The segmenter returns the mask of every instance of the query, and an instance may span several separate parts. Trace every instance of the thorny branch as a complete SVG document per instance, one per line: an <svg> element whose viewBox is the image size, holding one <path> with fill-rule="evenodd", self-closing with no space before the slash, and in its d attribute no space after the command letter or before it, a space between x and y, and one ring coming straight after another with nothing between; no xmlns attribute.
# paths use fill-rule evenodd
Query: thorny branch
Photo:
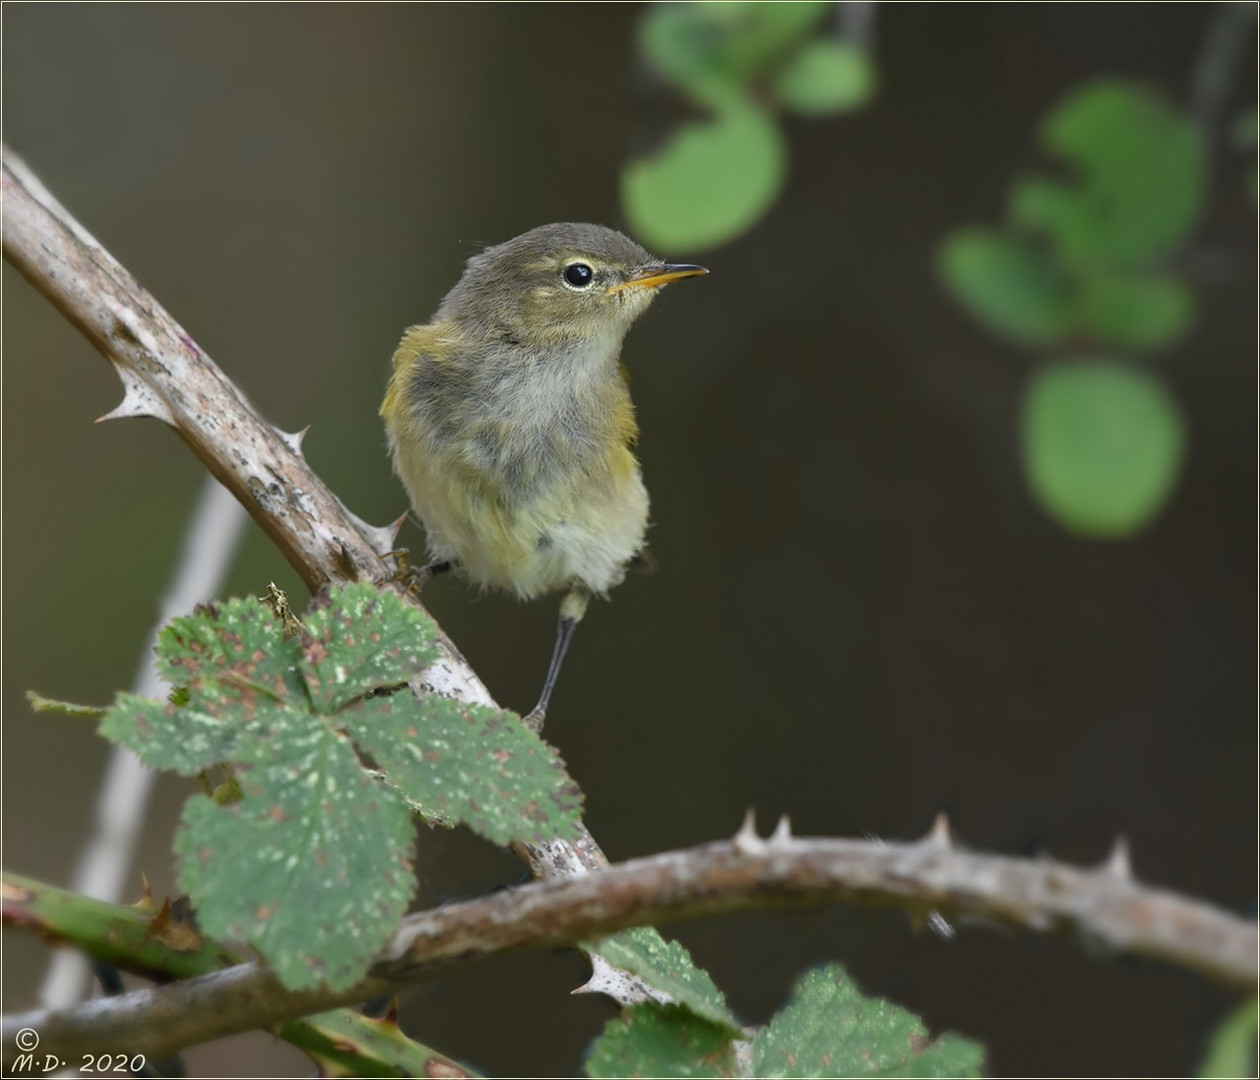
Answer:
<svg viewBox="0 0 1260 1080"><path fill-rule="evenodd" d="M597 874L537 883L408 916L365 981L342 992L286 990L267 968L252 963L171 985L93 1002L72 1010L37 1012L4 1019L5 1061L10 1059L13 1035L23 1026L39 1031L42 1047L70 1059L81 1052L139 1051L157 1057L193 1043L283 1021L444 977L485 959L513 951L570 946L631 925L654 924L749 909L822 906L838 902L901 906L924 916L933 910L951 919L980 919L1025 930L1070 934L1111 949L1186 964L1236 985L1255 986L1256 923L1134 881L1122 845L1100 868L1080 869L1047 860L1036 861L965 852L951 845L943 818L921 842L908 843L791 837L785 818L770 839L757 838L749 820L734 839L612 866Z"/></svg>
<svg viewBox="0 0 1260 1080"><path fill-rule="evenodd" d="M40 1031L42 1049L69 1057L82 1048L143 1050L155 1055L228 1033L262 1026L421 982L505 951L568 945L617 928L755 907L853 902L898 905L915 913L990 920L1033 931L1070 933L1115 949L1189 965L1228 981L1255 986L1256 924L1133 881L1121 854L1100 871L959 852L940 828L920 844L792 839L783 830L763 842L746 829L733 841L610 867L593 839L518 849L540 881L519 889L409 917L365 982L343 993L287 991L266 968L254 964L68 1009L15 1016L4 1023L4 1061L11 1061L14 1033L25 1025ZM381 556L392 544L395 528L375 529L354 517L311 471L300 454L300 437L279 432L257 415L224 375L161 306L67 213L8 148L3 148L4 255L79 328L116 368L125 386L124 400L108 417L151 415L170 424L217 478L237 496L311 587L362 579L385 580L392 571ZM443 657L415 688L493 705L487 690L449 641L442 638Z"/></svg>

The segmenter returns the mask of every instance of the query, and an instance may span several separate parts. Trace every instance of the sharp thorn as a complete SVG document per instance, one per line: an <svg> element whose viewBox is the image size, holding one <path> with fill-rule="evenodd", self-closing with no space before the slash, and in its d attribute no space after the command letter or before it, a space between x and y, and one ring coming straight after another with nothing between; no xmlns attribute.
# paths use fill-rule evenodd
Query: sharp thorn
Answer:
<svg viewBox="0 0 1260 1080"><path fill-rule="evenodd" d="M310 429L310 424L302 429L293 433L286 432L278 428L273 428L279 437L294 454L300 457L302 456L302 444L306 435Z"/></svg>
<svg viewBox="0 0 1260 1080"><path fill-rule="evenodd" d="M785 845L791 842L792 837L790 819L786 813L780 816L769 839L770 845Z"/></svg>
<svg viewBox="0 0 1260 1080"><path fill-rule="evenodd" d="M115 365L124 386L124 398L115 408L97 419L97 424L110 420L147 416L172 424L172 417L165 404L152 389L119 365Z"/></svg>
<svg viewBox="0 0 1260 1080"><path fill-rule="evenodd" d="M343 509L377 554L384 557L394 550L397 535L407 517L406 512L393 522L383 526L374 526L350 511L343 502Z"/></svg>
<svg viewBox="0 0 1260 1080"><path fill-rule="evenodd" d="M925 842L932 846L944 849L949 849L953 846L948 816L943 810L936 815L929 833L925 838Z"/></svg>
<svg viewBox="0 0 1260 1080"><path fill-rule="evenodd" d="M740 827L733 839L733 843L737 852L748 855L758 855L764 852L766 844L758 835L756 829L756 818L754 809L750 807L747 811Z"/></svg>
<svg viewBox="0 0 1260 1080"><path fill-rule="evenodd" d="M1122 836L1117 836L1111 851L1101 868L1104 873L1111 877L1121 880L1132 880L1133 876L1128 841Z"/></svg>

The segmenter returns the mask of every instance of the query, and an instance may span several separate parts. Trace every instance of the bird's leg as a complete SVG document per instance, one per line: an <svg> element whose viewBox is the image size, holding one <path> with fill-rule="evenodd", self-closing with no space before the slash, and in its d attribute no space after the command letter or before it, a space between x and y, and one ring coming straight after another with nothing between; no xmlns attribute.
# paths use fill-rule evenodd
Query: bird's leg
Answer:
<svg viewBox="0 0 1260 1080"><path fill-rule="evenodd" d="M562 602L554 649L539 702L524 719L526 724L537 733L541 732L549 702L563 661L575 629L585 612L590 596L584 588L576 587L566 594Z"/></svg>
<svg viewBox="0 0 1260 1080"><path fill-rule="evenodd" d="M452 569L456 564L454 560L433 558L423 566L417 567L410 564L407 557L409 553L405 547L387 553L386 557L393 558L397 566L395 572L384 580L388 582L406 582L408 590L413 590L418 594L432 577Z"/></svg>

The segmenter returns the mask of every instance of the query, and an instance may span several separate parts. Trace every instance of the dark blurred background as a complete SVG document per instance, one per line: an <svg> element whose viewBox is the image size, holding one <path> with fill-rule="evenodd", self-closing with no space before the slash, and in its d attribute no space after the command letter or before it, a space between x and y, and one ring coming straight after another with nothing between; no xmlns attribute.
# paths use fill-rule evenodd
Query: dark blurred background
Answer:
<svg viewBox="0 0 1260 1080"><path fill-rule="evenodd" d="M945 298L932 272L934 246L950 227L997 220L1010 176L1038 164L1037 120L1080 81L1107 74L1136 79L1183 103L1216 5L954 5L877 7L880 92L870 108L839 120L788 123L792 160L788 192L752 233L716 251L661 253L707 263L711 277L670 289L627 340L660 573L630 579L582 624L547 725L587 795L587 823L614 860L728 836L752 805L764 831L786 812L798 834L917 836L945 809L964 842L981 849L1094 864L1124 834L1140 878L1251 914L1256 895L1255 536L1255 209L1243 181L1245 158L1217 131L1210 212L1193 245L1202 315L1184 345L1154 361L1189 417L1189 457L1176 497L1150 529L1127 543L1073 539L1031 504L1017 454L1017 408L1033 361L982 331ZM196 6L5 5L3 25L4 136L54 193L182 323L269 419L288 431L308 425L310 462L359 516L382 523L404 510L376 411L403 327L426 320L471 253L548 220L620 223L617 169L656 142L667 123L634 55L635 5ZM33 716L23 691L101 704L129 683L201 484L202 469L167 428L148 420L92 425L121 398L113 371L7 264L4 269L4 865L12 870L67 884L87 828L107 746L83 722ZM1197 1067L1206 1037L1235 999L1202 979L1171 967L1091 956L1076 944L965 927L952 942L913 932L899 913L845 909L718 919L673 928L750 1024L766 1021L803 967L839 958L865 987L987 1043L993 1073L1051 1075L1182 1074ZM517 956L404 998L408 1032L493 1074L570 1075L613 1008L603 998L567 996L584 977L578 956ZM556 606L477 596L456 580L438 579L424 599L501 702L520 708L535 700L550 650ZM474 895L519 879L519 863L463 835L421 834L422 902ZM187 1053L194 1075L306 1074L309 1061L257 1033ZM160 892L174 889L170 841L187 782L161 779L137 863ZM300 582L253 525L225 592L259 595L270 579L303 598ZM48 958L45 947L11 930L5 934L5 1010L32 1006ZM1249 47L1225 115L1250 103L1256 64Z"/></svg>

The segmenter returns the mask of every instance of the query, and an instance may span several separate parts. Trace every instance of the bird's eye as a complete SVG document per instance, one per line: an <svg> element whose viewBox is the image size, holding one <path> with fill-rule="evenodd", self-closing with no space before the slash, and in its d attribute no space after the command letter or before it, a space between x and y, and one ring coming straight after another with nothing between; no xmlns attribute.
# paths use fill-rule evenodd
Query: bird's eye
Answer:
<svg viewBox="0 0 1260 1080"><path fill-rule="evenodd" d="M594 281L594 272L589 265L579 262L574 262L565 267L562 274L565 283L572 288L581 289L587 288Z"/></svg>

